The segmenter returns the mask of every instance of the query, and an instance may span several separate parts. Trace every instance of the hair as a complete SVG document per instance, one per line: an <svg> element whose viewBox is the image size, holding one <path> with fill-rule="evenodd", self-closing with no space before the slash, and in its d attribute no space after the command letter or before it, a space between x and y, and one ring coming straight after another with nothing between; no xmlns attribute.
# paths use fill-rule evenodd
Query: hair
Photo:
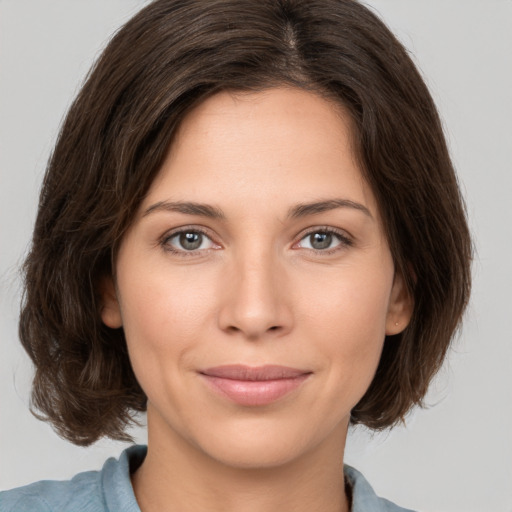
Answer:
<svg viewBox="0 0 512 512"><path fill-rule="evenodd" d="M195 105L219 91L258 91L282 85L296 87L325 95L344 107L352 121L356 152L360 167L377 200L395 268L403 278L415 305L411 320L404 332L386 338L380 362L370 388L351 412L351 423L381 430L402 421L412 406L421 405L429 383L440 367L469 299L472 249L464 207L437 111L426 85L405 49L377 16L355 0L154 0L117 31L92 69L64 121L43 182L31 249L24 265L25 286L20 319L20 339L35 366L31 405L35 415L52 423L58 434L78 445L87 445L104 436L129 441L126 429L146 407L147 399L133 374L122 329L109 329L100 319L99 279L114 273L116 249L162 163L179 124Z"/></svg>

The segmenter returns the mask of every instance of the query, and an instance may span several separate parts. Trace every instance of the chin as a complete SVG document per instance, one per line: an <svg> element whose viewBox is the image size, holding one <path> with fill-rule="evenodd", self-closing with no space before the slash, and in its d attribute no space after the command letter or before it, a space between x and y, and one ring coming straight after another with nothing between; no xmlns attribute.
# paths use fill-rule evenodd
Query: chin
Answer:
<svg viewBox="0 0 512 512"><path fill-rule="evenodd" d="M217 445L208 455L224 465L232 468L249 470L268 469L281 467L285 466L298 458L302 450L300 446L289 446L263 439L261 442L252 442L245 441L241 446L237 443L233 443L229 442L222 446Z"/></svg>
<svg viewBox="0 0 512 512"><path fill-rule="evenodd" d="M214 435L200 441L201 450L211 458L227 466L240 469L268 469L280 467L297 462L314 452L322 453L321 445L329 446L328 451L332 451L333 446L340 450L340 461L342 457L348 421L344 421L335 427L330 433L323 430L327 425L320 426L308 423L301 425L279 421L260 418L256 421L237 422L226 429L220 428L215 432L209 432Z"/></svg>

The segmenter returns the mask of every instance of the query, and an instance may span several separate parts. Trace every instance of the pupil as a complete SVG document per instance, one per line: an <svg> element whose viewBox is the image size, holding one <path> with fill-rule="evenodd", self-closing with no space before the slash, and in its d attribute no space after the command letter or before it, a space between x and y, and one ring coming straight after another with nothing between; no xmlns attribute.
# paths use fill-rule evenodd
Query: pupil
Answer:
<svg viewBox="0 0 512 512"><path fill-rule="evenodd" d="M311 245L314 249L324 249L328 248L331 244L332 240L332 235L328 233L316 233L311 235L310 239Z"/></svg>
<svg viewBox="0 0 512 512"><path fill-rule="evenodd" d="M179 238L180 244L184 249L189 250L193 250L199 248L202 242L202 235L199 233L182 233Z"/></svg>

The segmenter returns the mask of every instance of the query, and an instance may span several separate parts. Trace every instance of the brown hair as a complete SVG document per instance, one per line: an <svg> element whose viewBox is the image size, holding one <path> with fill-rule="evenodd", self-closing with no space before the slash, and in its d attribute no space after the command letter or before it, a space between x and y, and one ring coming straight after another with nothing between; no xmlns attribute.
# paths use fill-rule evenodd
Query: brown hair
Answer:
<svg viewBox="0 0 512 512"><path fill-rule="evenodd" d="M360 423L379 430L401 421L412 406L421 403L431 379L439 368L469 298L471 246L463 205L436 108L421 77L404 48L373 13L354 0L156 0L145 8L116 33L95 65L65 119L45 175L31 249L25 264L25 291L20 320L20 339L36 366L31 404L63 437L84 446L103 436L127 440L126 427L146 405L146 398L133 373L122 329L110 329L101 323L97 285L101 276L112 274L116 248L159 169L177 127L192 106L220 90L258 90L284 84L324 93L346 107L352 118L360 167L377 198L394 262L415 301L412 321L403 333L386 339L379 367L368 391L352 411L352 423Z"/></svg>

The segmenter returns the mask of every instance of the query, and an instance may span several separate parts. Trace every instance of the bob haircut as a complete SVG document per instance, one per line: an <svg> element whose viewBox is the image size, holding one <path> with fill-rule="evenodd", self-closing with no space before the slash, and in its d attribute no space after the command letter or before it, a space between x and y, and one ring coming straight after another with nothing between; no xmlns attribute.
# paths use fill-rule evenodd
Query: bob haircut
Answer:
<svg viewBox="0 0 512 512"><path fill-rule="evenodd" d="M103 436L130 441L126 428L146 406L147 400L132 371L122 329L109 329L101 321L100 279L114 274L117 248L158 171L181 121L195 105L219 91L259 91L281 85L313 91L344 107L351 118L355 150L361 170L376 197L397 274L402 275L415 305L411 321L403 333L386 338L378 369L367 392L351 412L351 423L381 430L401 422L412 405L421 405L429 383L441 364L467 304L470 288L471 244L464 207L435 105L420 75L403 46L369 9L352 0L157 0L148 5L116 33L96 63L65 118L44 179L31 249L24 265L25 287L20 320L20 338L35 366L31 408L40 419L49 420L60 435L78 445L88 445Z"/></svg>

